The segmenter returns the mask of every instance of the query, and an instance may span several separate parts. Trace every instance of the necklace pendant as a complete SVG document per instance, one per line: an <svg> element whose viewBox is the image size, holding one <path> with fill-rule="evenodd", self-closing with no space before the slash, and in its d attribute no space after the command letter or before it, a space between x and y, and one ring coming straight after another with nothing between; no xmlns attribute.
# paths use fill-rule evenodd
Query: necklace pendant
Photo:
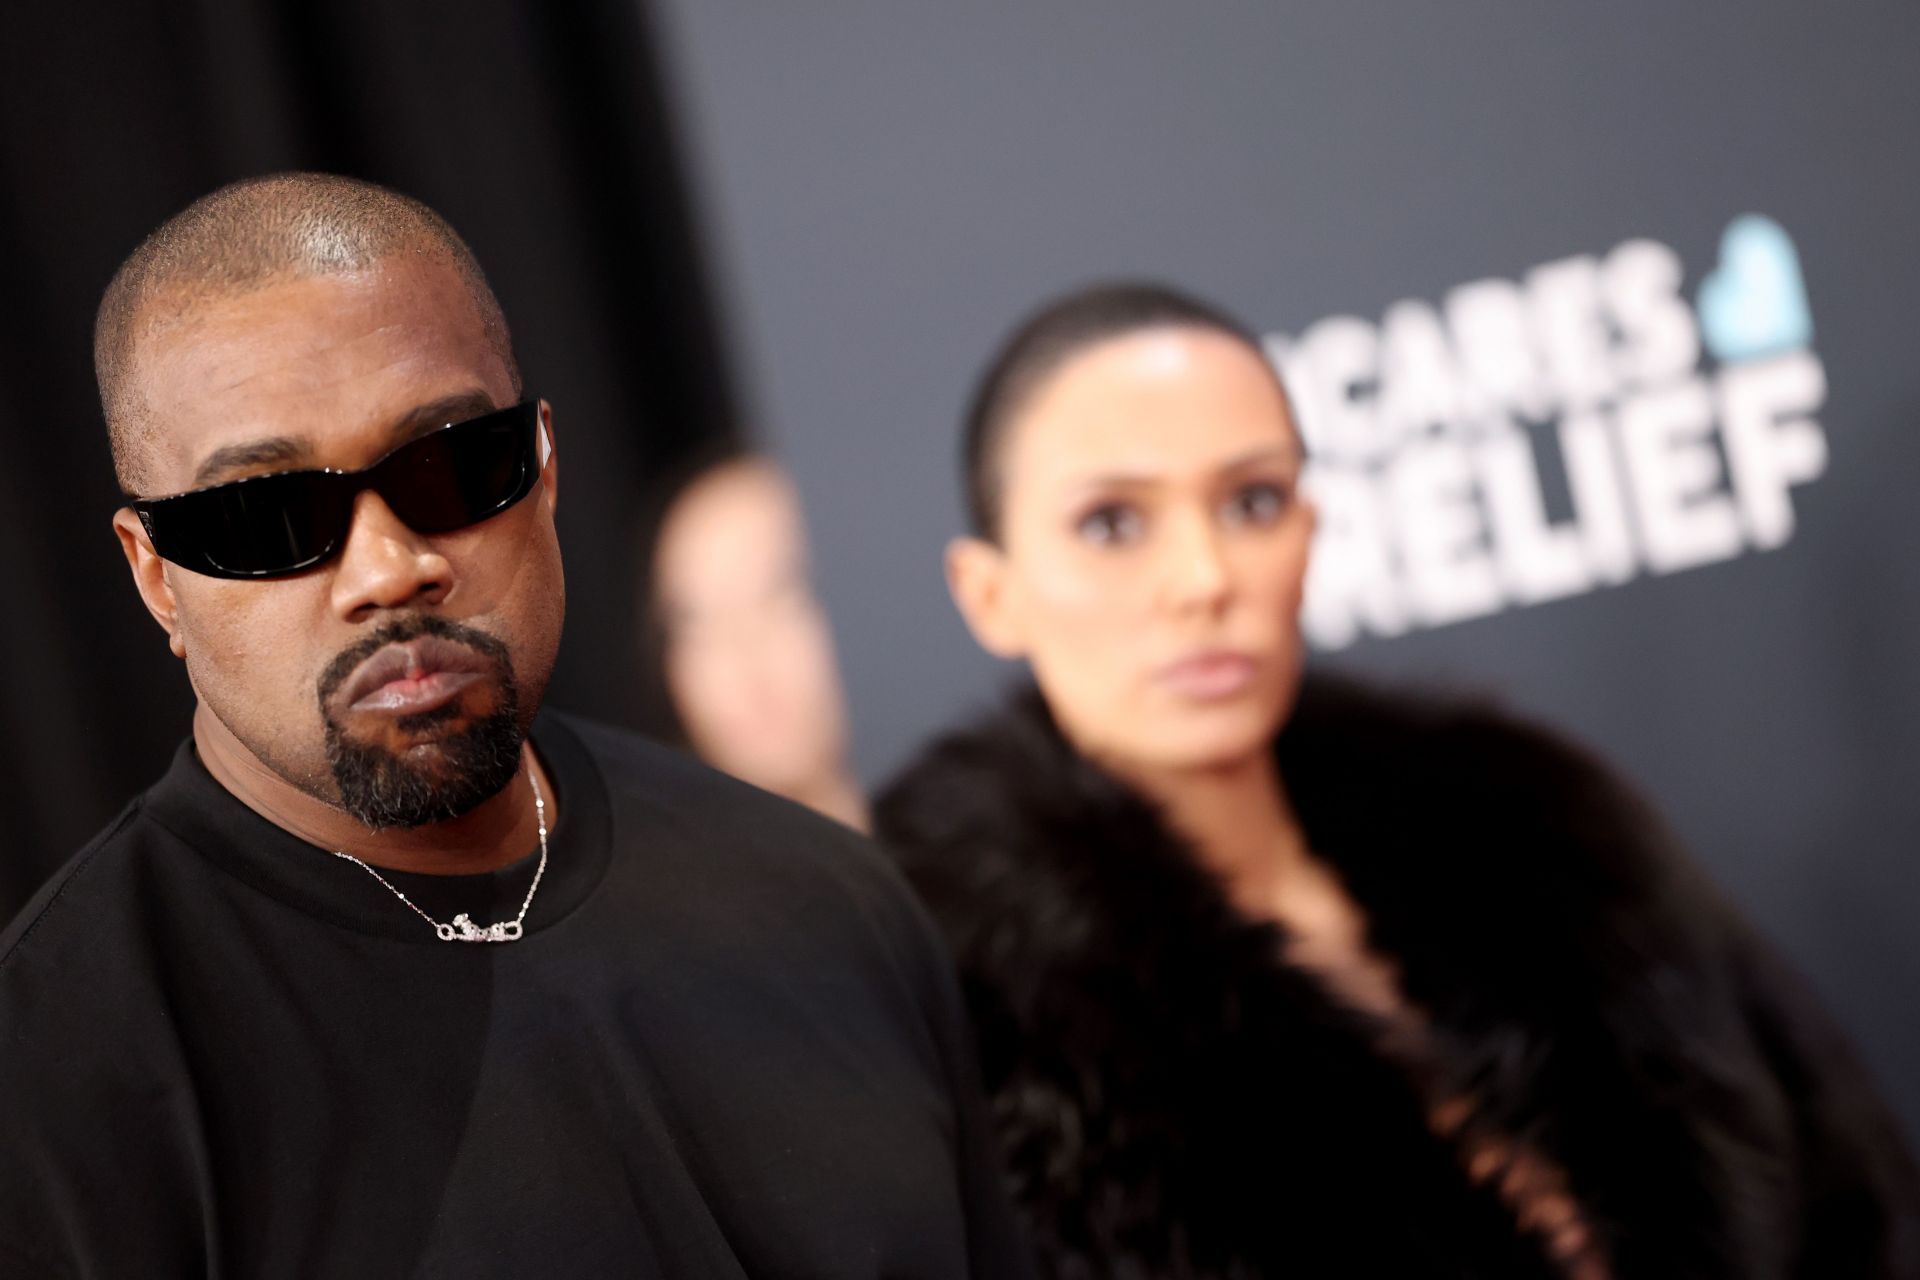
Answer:
<svg viewBox="0 0 1920 1280"><path fill-rule="evenodd" d="M439 923L411 901L374 868L359 858L343 850L333 850L334 856L358 865L397 898L401 903L431 926L440 941L483 942L501 943L517 941L523 936L523 921L538 889L547 866L549 851L544 798L534 768L529 764L528 777L534 793L541 856L517 918L483 927L475 924L467 913L457 914L451 923Z"/></svg>
<svg viewBox="0 0 1920 1280"><path fill-rule="evenodd" d="M465 912L455 916L451 924L436 926L436 933L444 941L481 942L506 942L518 940L522 934L522 927L519 921L499 922L484 927L476 925Z"/></svg>

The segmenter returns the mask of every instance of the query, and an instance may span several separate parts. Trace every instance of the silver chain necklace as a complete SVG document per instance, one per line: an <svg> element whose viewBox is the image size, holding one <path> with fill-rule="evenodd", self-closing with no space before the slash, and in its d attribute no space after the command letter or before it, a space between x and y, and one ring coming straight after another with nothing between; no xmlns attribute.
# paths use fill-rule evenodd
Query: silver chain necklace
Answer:
<svg viewBox="0 0 1920 1280"><path fill-rule="evenodd" d="M513 920L499 922L483 927L474 924L467 913L456 914L451 923L439 923L418 907L373 867L353 855L340 850L333 851L335 856L354 863L366 871L405 905L432 926L441 941L482 942L511 942L523 937L523 922L539 885L548 861L548 832L544 816L544 798L531 764L527 773L535 795L538 831L541 853L535 876L518 914Z"/></svg>

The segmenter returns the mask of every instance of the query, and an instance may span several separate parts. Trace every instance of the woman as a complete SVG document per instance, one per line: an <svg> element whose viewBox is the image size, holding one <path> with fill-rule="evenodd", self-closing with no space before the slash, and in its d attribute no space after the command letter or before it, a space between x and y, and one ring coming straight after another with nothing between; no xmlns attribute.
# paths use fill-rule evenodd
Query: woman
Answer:
<svg viewBox="0 0 1920 1280"><path fill-rule="evenodd" d="M973 534L949 547L948 584L973 635L992 653L1028 662L1037 687L985 722L937 743L883 794L875 822L949 935L970 993L1009 1178L1053 1276L1838 1277L1920 1275L1920 1183L1885 1110L1801 990L1686 862L1652 814L1591 759L1546 733L1479 708L1388 696L1302 673L1298 613L1315 517L1298 492L1302 454L1285 395L1252 334L1217 309L1157 287L1120 285L1063 298L1015 332L985 378L967 426L966 461Z"/></svg>
<svg viewBox="0 0 1920 1280"><path fill-rule="evenodd" d="M785 470L765 456L731 453L704 465L676 488L652 539L650 585L642 630L686 746L715 767L863 831L867 826L866 801L851 766L848 715L831 629L813 586L807 537L798 492Z"/></svg>

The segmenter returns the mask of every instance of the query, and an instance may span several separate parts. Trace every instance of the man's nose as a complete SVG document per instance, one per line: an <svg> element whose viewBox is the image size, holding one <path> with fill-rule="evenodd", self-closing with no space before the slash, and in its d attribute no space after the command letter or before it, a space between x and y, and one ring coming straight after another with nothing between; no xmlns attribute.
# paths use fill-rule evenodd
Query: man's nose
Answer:
<svg viewBox="0 0 1920 1280"><path fill-rule="evenodd" d="M365 489L355 499L351 528L334 568L333 601L338 616L355 623L380 610L441 603L453 587L452 566L427 538L410 529L374 491Z"/></svg>

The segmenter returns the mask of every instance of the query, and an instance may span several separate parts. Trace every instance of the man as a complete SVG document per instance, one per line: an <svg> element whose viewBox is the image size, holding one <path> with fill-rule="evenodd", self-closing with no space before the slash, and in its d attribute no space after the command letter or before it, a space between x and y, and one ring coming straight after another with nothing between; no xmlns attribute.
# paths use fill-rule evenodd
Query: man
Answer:
<svg viewBox="0 0 1920 1280"><path fill-rule="evenodd" d="M560 440L551 406L522 392L504 318L469 250L435 213L395 193L344 178L288 174L225 187L176 216L138 248L107 289L96 332L96 365L120 483L133 498L113 519L136 586L198 695L192 735L163 779L65 867L0 937L0 1268L6 1276L1009 1276L1027 1271L991 1170L954 982L916 907L861 840L841 828L622 733L539 710L562 629L563 587L555 523Z"/></svg>

